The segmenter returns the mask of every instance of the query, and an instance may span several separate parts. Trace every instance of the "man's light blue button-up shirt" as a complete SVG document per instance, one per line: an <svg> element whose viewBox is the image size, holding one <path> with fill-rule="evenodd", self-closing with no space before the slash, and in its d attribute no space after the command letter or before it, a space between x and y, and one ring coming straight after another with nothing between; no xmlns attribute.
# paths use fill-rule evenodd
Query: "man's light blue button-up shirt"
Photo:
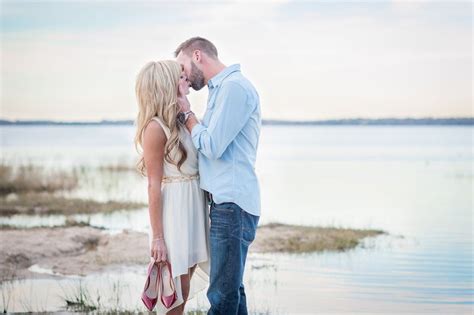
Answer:
<svg viewBox="0 0 474 315"><path fill-rule="evenodd" d="M247 212L253 215L260 216L260 194L259 183L255 171L255 164L261 124L261 111L258 93L252 84L242 75L239 64L234 64L223 70L208 81L209 92L207 109L201 123L194 126L191 133L193 142L199 153L199 161L200 183L201 188L211 193L215 203L234 202Z"/></svg>

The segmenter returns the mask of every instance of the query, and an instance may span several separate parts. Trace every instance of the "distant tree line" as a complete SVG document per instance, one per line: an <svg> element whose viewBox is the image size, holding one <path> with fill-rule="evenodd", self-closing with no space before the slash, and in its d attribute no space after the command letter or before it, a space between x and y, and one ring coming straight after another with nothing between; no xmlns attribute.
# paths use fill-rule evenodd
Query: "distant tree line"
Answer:
<svg viewBox="0 0 474 315"><path fill-rule="evenodd" d="M385 118L375 119L359 118L339 119L304 121L274 120L262 120L263 125L300 125L304 126L311 125L392 125L466 125L470 126L474 125L474 117L466 117L462 118ZM93 122L71 122L42 120L0 120L0 125L22 125L26 126L31 125L64 125L68 126L109 125L134 125L134 120L104 120Z"/></svg>

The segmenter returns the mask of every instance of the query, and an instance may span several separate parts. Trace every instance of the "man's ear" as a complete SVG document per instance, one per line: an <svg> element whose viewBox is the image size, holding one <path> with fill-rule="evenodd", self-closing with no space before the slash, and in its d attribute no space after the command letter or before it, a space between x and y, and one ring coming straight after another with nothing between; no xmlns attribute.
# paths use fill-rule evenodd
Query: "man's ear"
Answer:
<svg viewBox="0 0 474 315"><path fill-rule="evenodd" d="M193 57L194 61L199 63L200 62L202 57L201 52L200 50L195 50L193 53Z"/></svg>

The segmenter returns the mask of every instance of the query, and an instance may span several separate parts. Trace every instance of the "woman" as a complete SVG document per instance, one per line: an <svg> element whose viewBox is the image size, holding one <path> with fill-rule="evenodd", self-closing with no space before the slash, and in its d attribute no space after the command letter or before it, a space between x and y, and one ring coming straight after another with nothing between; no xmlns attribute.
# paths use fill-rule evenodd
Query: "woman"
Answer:
<svg viewBox="0 0 474 315"><path fill-rule="evenodd" d="M189 83L180 65L174 61L148 62L139 72L136 83L136 92L139 109L136 125L135 145L138 151L143 153L137 165L141 173L148 178L148 193L150 226L149 241L151 256L156 262L168 261L170 264L178 298L167 310L158 297L156 308L159 314L183 314L186 301L198 291L205 288L208 282L209 270L209 222L205 194L199 187L198 156L190 135L185 126L180 123L177 118L179 111L178 98L189 94Z"/></svg>

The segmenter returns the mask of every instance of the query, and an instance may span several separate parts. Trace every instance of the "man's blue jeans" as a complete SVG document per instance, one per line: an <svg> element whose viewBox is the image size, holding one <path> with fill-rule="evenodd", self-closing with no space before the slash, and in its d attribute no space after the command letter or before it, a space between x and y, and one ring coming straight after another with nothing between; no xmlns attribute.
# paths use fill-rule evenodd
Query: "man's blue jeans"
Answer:
<svg viewBox="0 0 474 315"><path fill-rule="evenodd" d="M248 314L247 309L245 292L243 282L243 276L248 249L249 246L255 238L259 217L250 214L241 209L237 204L229 202L218 204L211 202L210 213L211 224L210 225L210 260L211 264L210 275L210 284L207 294L211 307L208 313L210 315L218 315Z"/></svg>

